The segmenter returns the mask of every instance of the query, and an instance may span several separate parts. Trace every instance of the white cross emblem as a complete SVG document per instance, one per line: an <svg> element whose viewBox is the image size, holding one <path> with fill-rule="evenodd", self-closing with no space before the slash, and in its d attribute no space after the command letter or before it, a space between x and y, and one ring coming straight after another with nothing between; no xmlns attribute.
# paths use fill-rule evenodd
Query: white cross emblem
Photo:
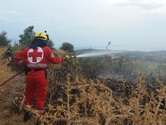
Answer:
<svg viewBox="0 0 166 125"><path fill-rule="evenodd" d="M43 49L40 47L38 47L34 49L29 49L28 54L27 52L28 61L31 63L37 63L41 61L43 59L44 55Z"/></svg>

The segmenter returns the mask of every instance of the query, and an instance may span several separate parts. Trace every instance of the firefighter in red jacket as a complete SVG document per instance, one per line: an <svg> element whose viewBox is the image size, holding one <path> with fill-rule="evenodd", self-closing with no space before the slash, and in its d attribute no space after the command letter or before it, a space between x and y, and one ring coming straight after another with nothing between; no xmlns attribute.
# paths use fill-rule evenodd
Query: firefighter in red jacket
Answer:
<svg viewBox="0 0 166 125"><path fill-rule="evenodd" d="M46 69L49 63L58 64L62 63L66 60L70 58L69 56L61 57L55 57L53 54L51 49L47 46L46 45L47 40L49 40L49 38L48 34L45 33L47 32L37 32L35 35L34 39L31 44L30 47L26 48L15 55L14 58L17 63L22 66L26 66L28 70L27 69L26 84L25 99L24 104L25 108L25 112L23 120L25 122L29 120L32 114L28 111L28 107L31 106L32 106L35 96L36 98L36 103L35 108L39 114L43 114L44 112L44 106L46 98L48 84L46 76Z"/></svg>

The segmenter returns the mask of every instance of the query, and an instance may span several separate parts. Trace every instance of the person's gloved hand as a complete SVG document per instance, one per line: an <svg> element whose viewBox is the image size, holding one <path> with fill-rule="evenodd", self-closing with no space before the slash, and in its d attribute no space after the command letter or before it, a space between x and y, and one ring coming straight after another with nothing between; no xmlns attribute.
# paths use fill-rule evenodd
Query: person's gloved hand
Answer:
<svg viewBox="0 0 166 125"><path fill-rule="evenodd" d="M71 57L68 55L66 55L65 58L65 60L69 60Z"/></svg>

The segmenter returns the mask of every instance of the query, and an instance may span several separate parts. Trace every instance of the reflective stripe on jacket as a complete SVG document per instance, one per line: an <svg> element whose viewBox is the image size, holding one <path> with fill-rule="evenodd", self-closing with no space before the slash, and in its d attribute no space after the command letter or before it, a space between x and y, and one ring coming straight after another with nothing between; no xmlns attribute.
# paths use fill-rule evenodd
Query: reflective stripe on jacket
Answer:
<svg viewBox="0 0 166 125"><path fill-rule="evenodd" d="M62 63L66 60L65 59L64 57L58 57L54 56L51 49L47 46L46 46L42 48L40 47L38 47L34 49L30 48L27 48L21 51L14 56L15 61L19 64L21 65L25 65L29 68L45 68L47 67L49 63L58 64Z"/></svg>

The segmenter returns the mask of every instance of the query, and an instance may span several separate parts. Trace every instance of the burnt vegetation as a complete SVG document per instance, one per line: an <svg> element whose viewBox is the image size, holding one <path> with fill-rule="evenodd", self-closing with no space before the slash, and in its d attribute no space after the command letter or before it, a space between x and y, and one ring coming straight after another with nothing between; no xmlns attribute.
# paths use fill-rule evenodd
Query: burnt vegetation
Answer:
<svg viewBox="0 0 166 125"><path fill-rule="evenodd" d="M117 53L113 55L108 55L97 57L82 58L72 59L60 65L50 65L47 69L47 75L49 83L49 86L46 104L46 111L44 115L39 118L41 125L153 125L166 125L166 51L142 52L135 52L125 51L127 52ZM2 125L13 124L22 125L23 106L25 86L25 74L21 74L13 79L8 83L0 88L0 99L1 107L0 120ZM0 35L0 44L1 48L0 59L1 59L0 66L0 82L2 83L13 75L22 70L13 60L13 56L22 49L29 45L34 35L33 26L30 26L24 30L23 34L19 35L20 40L11 47L11 40L6 37L7 32L3 31ZM61 47L62 50L56 50L53 46L53 41L49 40L48 45L53 49L55 56L64 55L67 53L65 51L69 49L68 54L70 55L74 54L78 55L85 52L91 52L95 50L89 49L80 50L75 52L72 44L65 42ZM25 124L33 125L39 116L31 106L30 110L33 114L32 119ZM4 54L5 50L10 46L14 54L10 58L6 58Z"/></svg>
<svg viewBox="0 0 166 125"><path fill-rule="evenodd" d="M155 63L133 58L123 55L118 58L114 59L108 55L107 56L91 58L79 58L74 60L70 60L61 65L50 65L47 70L48 77L49 83L49 87L46 105L46 111L44 115L40 117L41 123L45 125L118 125L130 125L137 124L135 125L144 124L149 125L153 124L164 125L166 122L166 82L166 78L163 69L158 69L161 64L157 62L155 67L147 67L147 66ZM33 118L37 118L39 116L33 109L31 106L30 109L33 113ZM21 99L15 100L17 104L18 109L20 109ZM22 96L22 90L20 90L20 96ZM147 72L141 72L142 69ZM143 61L143 64L139 64Z"/></svg>

